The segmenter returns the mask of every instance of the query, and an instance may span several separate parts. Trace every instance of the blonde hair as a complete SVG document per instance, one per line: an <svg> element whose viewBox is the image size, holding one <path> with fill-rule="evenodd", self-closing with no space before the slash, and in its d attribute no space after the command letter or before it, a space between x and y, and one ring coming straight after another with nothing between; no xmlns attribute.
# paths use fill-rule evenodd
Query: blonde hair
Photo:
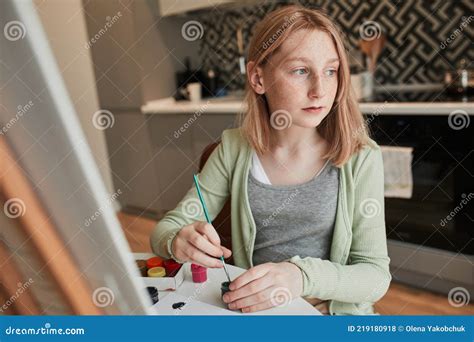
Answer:
<svg viewBox="0 0 474 342"><path fill-rule="evenodd" d="M280 45L294 32L303 29L318 30L328 33L331 37L337 51L340 62L338 73L338 87L332 109L317 128L319 133L331 146L323 158L327 158L338 167L342 166L350 157L368 143L369 139L367 126L361 113L351 87L349 65L343 42L339 30L329 17L319 10L307 9L298 5L289 5L276 10L268 14L256 27L249 46L248 60L255 63L254 67L263 66ZM245 95L245 101L248 109L240 115L240 124L243 135L258 153L262 154L269 150L271 130L270 119L265 96L256 93L251 86L247 77Z"/></svg>

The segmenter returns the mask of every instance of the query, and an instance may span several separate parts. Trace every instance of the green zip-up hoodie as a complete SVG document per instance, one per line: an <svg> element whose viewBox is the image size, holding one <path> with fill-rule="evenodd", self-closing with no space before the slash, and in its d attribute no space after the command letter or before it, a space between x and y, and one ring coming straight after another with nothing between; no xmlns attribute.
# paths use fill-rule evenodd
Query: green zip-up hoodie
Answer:
<svg viewBox="0 0 474 342"><path fill-rule="evenodd" d="M339 191L335 224L329 260L309 257L302 258L295 256L287 260L300 268L303 276L303 297L329 300L329 311L331 315L338 314L359 315L374 314L373 304L385 294L391 281L388 256L384 214L384 183L383 162L380 147L371 139L370 144L354 155L341 167ZM247 188L247 181L251 164L252 148L242 135L240 129L236 128L223 131L221 142L212 153L199 175L200 187L211 219L215 218L231 194L232 251L235 265L247 269L253 266L252 257L256 233L256 227L249 204ZM196 209L201 207L194 185L177 206L166 214L157 224L151 236L151 247L156 254L166 258L171 258L170 247L172 239L182 227L196 221L206 221L202 210L196 215Z"/></svg>

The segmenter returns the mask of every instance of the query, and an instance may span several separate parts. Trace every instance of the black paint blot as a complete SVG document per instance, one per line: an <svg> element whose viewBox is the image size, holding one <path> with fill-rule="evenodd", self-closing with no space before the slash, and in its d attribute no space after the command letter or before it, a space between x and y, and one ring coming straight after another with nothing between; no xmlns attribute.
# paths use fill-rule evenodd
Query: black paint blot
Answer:
<svg viewBox="0 0 474 342"><path fill-rule="evenodd" d="M178 302L173 304L172 303L172 308L175 309L180 309L187 303L183 302Z"/></svg>

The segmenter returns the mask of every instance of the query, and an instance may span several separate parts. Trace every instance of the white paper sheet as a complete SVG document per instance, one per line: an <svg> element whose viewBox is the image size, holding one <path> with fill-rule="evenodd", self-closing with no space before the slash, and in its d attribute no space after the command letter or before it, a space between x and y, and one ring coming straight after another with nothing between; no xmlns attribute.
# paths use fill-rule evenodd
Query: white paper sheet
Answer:
<svg viewBox="0 0 474 342"><path fill-rule="evenodd" d="M241 314L240 311L233 311L225 309L215 306L201 302L191 297L187 297L174 293L170 293L162 299L156 304L154 306L157 312L157 315L237 315ZM173 309L172 305L179 302L187 303L179 309Z"/></svg>

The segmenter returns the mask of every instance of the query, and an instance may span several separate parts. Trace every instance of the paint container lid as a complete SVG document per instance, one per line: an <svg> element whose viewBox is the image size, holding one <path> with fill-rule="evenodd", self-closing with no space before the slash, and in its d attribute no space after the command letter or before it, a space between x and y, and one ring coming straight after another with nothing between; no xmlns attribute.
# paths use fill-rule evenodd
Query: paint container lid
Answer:
<svg viewBox="0 0 474 342"><path fill-rule="evenodd" d="M163 266L165 268L167 276L170 277L171 277L175 276L177 272L178 272L182 265L174 260L172 259L168 259L164 261Z"/></svg>
<svg viewBox="0 0 474 342"><path fill-rule="evenodd" d="M207 269L206 268L206 267L201 266L196 264L191 264L191 271L194 272L201 272Z"/></svg>
<svg viewBox="0 0 474 342"><path fill-rule="evenodd" d="M229 284L230 286L230 282L228 281L224 282L222 282L221 285L221 294L222 296L226 293L230 291Z"/></svg>
<svg viewBox="0 0 474 342"><path fill-rule="evenodd" d="M191 270L192 274L193 282L197 283L201 283L206 281L207 279L207 268L204 267L199 265L193 264L191 264Z"/></svg>
<svg viewBox="0 0 474 342"><path fill-rule="evenodd" d="M148 269L150 269L154 267L161 267L163 264L163 259L157 256L155 257L154 257L147 259L146 264Z"/></svg>
<svg viewBox="0 0 474 342"><path fill-rule="evenodd" d="M152 267L154 268L150 268L147 273L149 277L164 277L166 276L166 272L164 268L162 267Z"/></svg>
<svg viewBox="0 0 474 342"><path fill-rule="evenodd" d="M152 299L153 304L156 304L159 300L159 296L158 289L156 287L152 286L148 286L147 289L151 299Z"/></svg>

